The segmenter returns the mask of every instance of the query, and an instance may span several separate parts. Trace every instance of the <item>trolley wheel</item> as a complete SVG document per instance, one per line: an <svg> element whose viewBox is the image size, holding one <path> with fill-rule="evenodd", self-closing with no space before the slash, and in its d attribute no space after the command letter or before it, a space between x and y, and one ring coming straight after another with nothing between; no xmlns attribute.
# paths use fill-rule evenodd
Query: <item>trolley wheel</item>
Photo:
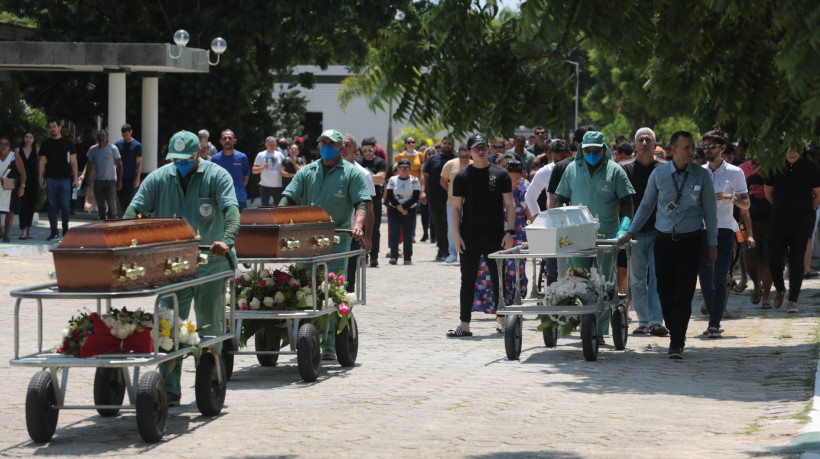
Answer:
<svg viewBox="0 0 820 459"><path fill-rule="evenodd" d="M321 347L319 334L315 326L309 323L301 325L298 333L297 344L297 360L300 375L305 382L314 382L318 378L321 361Z"/></svg>
<svg viewBox="0 0 820 459"><path fill-rule="evenodd" d="M95 405L122 405L124 398L126 387L122 368L97 368L94 381L94 401ZM104 417L112 417L118 415L119 409L98 409L97 410L100 415Z"/></svg>
<svg viewBox="0 0 820 459"><path fill-rule="evenodd" d="M231 353L235 351L234 338L223 341L222 343L221 360L223 361L225 368L225 377L226 381L231 379L234 366L234 360L235 356Z"/></svg>
<svg viewBox="0 0 820 459"><path fill-rule="evenodd" d="M546 327L542 329L542 332L545 346L548 348L552 348L557 346L559 335L559 327Z"/></svg>
<svg viewBox="0 0 820 459"><path fill-rule="evenodd" d="M628 339L628 326L625 306L623 304L619 304L612 312L611 317L611 325L614 345L617 350L624 350Z"/></svg>
<svg viewBox="0 0 820 459"><path fill-rule="evenodd" d="M57 404L57 396L50 372L44 370L36 373L32 378L28 387L26 399L26 425L30 437L34 442L41 443L48 442L54 435L59 414L59 410L55 408Z"/></svg>
<svg viewBox="0 0 820 459"><path fill-rule="evenodd" d="M597 360L598 352L599 348L597 336L597 318L595 314L587 314L583 316L581 324L581 336L584 358L588 361L593 361Z"/></svg>
<svg viewBox="0 0 820 459"><path fill-rule="evenodd" d="M257 351L279 351L281 343L281 333L279 328L275 329L261 330L254 335L255 347ZM264 367L275 366L278 360L278 354L268 355L263 355L257 354L256 356L260 365ZM268 345L269 342L273 342L272 346ZM272 334L270 338L267 335L268 333Z"/></svg>
<svg viewBox="0 0 820 459"><path fill-rule="evenodd" d="M168 415L168 407L166 389L164 380L157 371L150 371L140 377L137 390L136 401L136 416L139 433L143 440L149 443L158 442L164 436Z"/></svg>
<svg viewBox="0 0 820 459"><path fill-rule="evenodd" d="M518 360L522 349L522 327L523 317L519 315L508 315L504 327L504 337L506 354L509 360Z"/></svg>
<svg viewBox="0 0 820 459"><path fill-rule="evenodd" d="M196 369L195 384L195 389L196 403L199 410L204 416L215 416L220 413L224 404L226 391L225 366L221 358L217 359L213 353L207 351L204 352ZM220 365L222 376L221 381L217 370L216 364Z"/></svg>
<svg viewBox="0 0 820 459"><path fill-rule="evenodd" d="M342 367L350 367L354 365L356 361L358 350L358 331L355 317L351 316L347 327L336 336L336 347L337 359Z"/></svg>

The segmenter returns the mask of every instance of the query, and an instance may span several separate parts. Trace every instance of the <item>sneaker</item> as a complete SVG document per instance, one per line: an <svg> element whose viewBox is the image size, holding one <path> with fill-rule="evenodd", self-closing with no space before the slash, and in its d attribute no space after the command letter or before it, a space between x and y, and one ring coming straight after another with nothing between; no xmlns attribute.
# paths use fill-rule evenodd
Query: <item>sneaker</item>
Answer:
<svg viewBox="0 0 820 459"><path fill-rule="evenodd" d="M175 407L180 406L181 402L181 397L180 395L168 392L167 395L167 403L168 407Z"/></svg>
<svg viewBox="0 0 820 459"><path fill-rule="evenodd" d="M404 260L403 264L406 265L412 265L412 261L410 260Z"/></svg>
<svg viewBox="0 0 820 459"><path fill-rule="evenodd" d="M597 335L597 342L599 346L605 345L606 343L604 337L599 335L598 337Z"/></svg>
<svg viewBox="0 0 820 459"><path fill-rule="evenodd" d="M335 351L330 349L325 349L322 353L322 360L337 360L337 357Z"/></svg>
<svg viewBox="0 0 820 459"><path fill-rule="evenodd" d="M52 232L50 236L47 239L47 241L51 241L60 239L60 237L59 233L55 232Z"/></svg>
<svg viewBox="0 0 820 459"><path fill-rule="evenodd" d="M424 242L428 240L429 239L428 234L423 234L422 239L421 237L420 242Z"/></svg>
<svg viewBox="0 0 820 459"><path fill-rule="evenodd" d="M397 263L397 258L390 258L389 263L389 264L394 265L398 264Z"/></svg>
<svg viewBox="0 0 820 459"><path fill-rule="evenodd" d="M438 262L442 262L446 260L446 257L444 256L436 256L435 261Z"/></svg>
<svg viewBox="0 0 820 459"><path fill-rule="evenodd" d="M443 261L446 263L453 263L457 261L458 259L457 255L455 254L451 254Z"/></svg>
<svg viewBox="0 0 820 459"><path fill-rule="evenodd" d="M378 261L376 257L373 257L370 262L369 266L372 268L376 268L379 266Z"/></svg>
<svg viewBox="0 0 820 459"><path fill-rule="evenodd" d="M789 313L794 313L799 312L799 310L795 302L789 302L788 306L787 304L786 312Z"/></svg>
<svg viewBox="0 0 820 459"><path fill-rule="evenodd" d="M682 360L684 359L683 354L683 347L681 346L670 346L668 352L668 356L670 359L677 360Z"/></svg>

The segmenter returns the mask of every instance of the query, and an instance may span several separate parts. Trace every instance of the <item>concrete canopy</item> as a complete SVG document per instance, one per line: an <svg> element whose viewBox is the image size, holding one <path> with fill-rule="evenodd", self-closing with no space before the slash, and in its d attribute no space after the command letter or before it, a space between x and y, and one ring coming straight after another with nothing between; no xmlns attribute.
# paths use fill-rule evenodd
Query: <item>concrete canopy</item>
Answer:
<svg viewBox="0 0 820 459"><path fill-rule="evenodd" d="M175 45L150 43L75 43L53 42L17 42L0 42L0 70L59 71L92 72L118 71L156 73L205 73L209 72L208 51L194 48L179 48ZM173 55L181 55L177 60L170 57L172 45L175 49Z"/></svg>

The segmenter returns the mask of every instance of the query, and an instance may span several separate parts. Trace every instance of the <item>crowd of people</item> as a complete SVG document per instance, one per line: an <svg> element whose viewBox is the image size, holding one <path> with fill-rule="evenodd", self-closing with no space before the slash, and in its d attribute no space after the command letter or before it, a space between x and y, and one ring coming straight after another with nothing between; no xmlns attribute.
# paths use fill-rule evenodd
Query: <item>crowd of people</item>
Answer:
<svg viewBox="0 0 820 459"><path fill-rule="evenodd" d="M353 136L328 129L318 140L320 161L311 161L302 138L269 137L253 159L235 148L240 139L230 128L219 133L220 150L210 142L210 133L203 129L195 134L196 160L212 163L228 173L239 212L247 207L249 175L258 173L261 206L307 203L323 205L335 221L352 229L352 236L339 247L366 248L366 265L378 268L381 242L380 224L384 207L387 218L387 257L391 265L412 265L417 221L422 221L421 241L436 244L436 262L461 263L460 322L446 336L469 337L472 312L495 314L500 300L508 305L527 295L527 279L523 261L506 263L503 280L490 253L527 242L524 227L541 212L564 205L585 205L598 220L601 237L633 243L629 261L623 254L596 267L603 273L613 272L619 291L631 287L631 308L638 319L633 334L670 335L669 356L681 359L697 280L703 296L702 314L710 316L704 336L721 338L728 294L752 286L751 302L765 309L786 307L786 312L796 312L803 278L818 276L811 268L812 240L820 198L820 169L814 149L790 150L782 167L766 173L758 159L746 160L744 143L735 144L727 133L717 129L704 133L696 146L693 134L681 130L661 145L650 127L639 128L632 139L621 136L608 145L605 134L585 125L576 131L571 142L548 138L544 127L536 127L532 137L488 138L476 133L457 148L449 135L432 147L417 147L415 137L403 138L403 147L390 165L385 151L372 136L357 143ZM75 143L56 119L48 120L49 137L38 146L33 132L26 132L14 150L9 139L0 136L0 169L3 179L0 194L0 212L4 213L3 242L9 242L15 214L19 215L20 240L30 238L37 186L46 192L51 241L59 240L58 215L62 217L62 235L68 230L72 192L87 183L87 201L97 208L100 221L125 215L141 185L142 147L129 124L122 125L122 139L110 145L106 131L97 132L95 145ZM555 283L559 276L557 260L549 257L542 262L543 279L532 279L540 286ZM170 154L165 159L184 176L197 165ZM597 338L601 344L608 333L608 314L599 316ZM184 145L169 145L169 151L189 151L193 137L187 136ZM589 268L590 260L569 259L568 265ZM504 316L497 315L497 332L503 332ZM741 268L740 282L733 280L736 268ZM787 293L784 277L787 268L790 285ZM356 271L340 263L339 270Z"/></svg>

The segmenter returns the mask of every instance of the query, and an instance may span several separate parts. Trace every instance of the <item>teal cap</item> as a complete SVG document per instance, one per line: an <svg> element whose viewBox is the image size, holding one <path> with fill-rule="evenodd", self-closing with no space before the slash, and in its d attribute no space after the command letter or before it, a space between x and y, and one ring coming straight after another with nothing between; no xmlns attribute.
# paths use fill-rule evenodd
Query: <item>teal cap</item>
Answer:
<svg viewBox="0 0 820 459"><path fill-rule="evenodd" d="M171 137L169 144L169 149L166 158L170 160L177 159L190 159L194 153L198 151L200 144L198 136L191 132L183 130L178 132Z"/></svg>
<svg viewBox="0 0 820 459"><path fill-rule="evenodd" d="M605 143L605 139L604 134L598 131L589 131L584 134L582 143L580 148L585 148L590 146L597 147L602 147Z"/></svg>
<svg viewBox="0 0 820 459"><path fill-rule="evenodd" d="M323 138L327 137L333 142L343 143L343 138L342 134L338 131L333 129L330 129L323 131L321 135L317 139L317 143L320 142Z"/></svg>

